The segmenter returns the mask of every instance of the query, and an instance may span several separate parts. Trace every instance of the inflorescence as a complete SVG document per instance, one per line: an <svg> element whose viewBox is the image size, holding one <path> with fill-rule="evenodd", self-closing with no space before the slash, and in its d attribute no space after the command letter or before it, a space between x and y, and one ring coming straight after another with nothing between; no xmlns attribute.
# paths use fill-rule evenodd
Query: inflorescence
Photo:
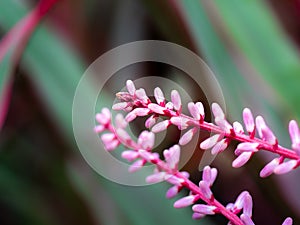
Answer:
<svg viewBox="0 0 300 225"><path fill-rule="evenodd" d="M146 178L146 182L151 183L165 181L173 185L166 193L167 198L175 197L184 187L191 191L189 195L176 201L173 207L178 208L192 206L194 219L200 219L207 215L221 214L226 217L231 225L253 225L252 216L252 198L249 192L243 191L233 203L229 203L225 206L216 200L212 192L211 188L217 176L217 169L206 166L203 171L202 179L197 186L189 180L189 173L178 169L178 164L180 156L180 146L188 144L199 129L206 130L214 134L202 142L199 147L204 150L211 149L211 153L215 155L224 151L232 139L240 142L235 150L236 159L232 162L232 166L236 168L240 167L247 163L255 153L263 150L275 153L277 157L270 161L260 172L260 177L266 177L274 173L279 174L286 173L300 166L300 130L295 120L289 122L289 132L292 144L290 149L280 146L276 137L261 115L254 118L248 107L243 110L243 118L244 126L237 121L232 124L228 122L222 109L217 103L213 103L211 107L214 118L214 123L206 122L204 108L202 102L188 103L189 115L182 114L182 107L180 95L175 89L171 93L171 101L167 102L161 89L157 87L154 90L155 103L150 100L143 88L136 89L132 80L126 82L127 92L116 93L120 101L113 105L113 109L128 112L124 119L122 114L115 115L115 125L113 125L110 110L105 108L95 117L99 124L94 128L97 133L107 132L101 135L101 139L107 151L112 151L122 144L129 150L122 151L122 157L132 163L129 168L129 172L135 172L148 163L155 165L154 173ZM181 137L178 144L163 151L164 159L160 159L159 153L152 152L156 133L166 130L170 125L174 125L180 130L187 130ZM136 118L148 116L144 126L152 131L143 130L136 141L126 132L126 126ZM281 225L292 225L292 218L287 218ZM158 122L159 117L168 119Z"/></svg>

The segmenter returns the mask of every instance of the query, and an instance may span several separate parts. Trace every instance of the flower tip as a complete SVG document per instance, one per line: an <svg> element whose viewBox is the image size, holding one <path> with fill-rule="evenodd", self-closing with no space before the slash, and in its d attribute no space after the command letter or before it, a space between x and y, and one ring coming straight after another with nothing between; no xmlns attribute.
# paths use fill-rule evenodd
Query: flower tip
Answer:
<svg viewBox="0 0 300 225"><path fill-rule="evenodd" d="M128 91L130 94L130 95L134 95L136 90L135 86L132 80L127 80L126 83L126 87Z"/></svg>
<svg viewBox="0 0 300 225"><path fill-rule="evenodd" d="M292 218L288 217L287 217L282 224L283 225L292 225L293 223L293 222Z"/></svg>

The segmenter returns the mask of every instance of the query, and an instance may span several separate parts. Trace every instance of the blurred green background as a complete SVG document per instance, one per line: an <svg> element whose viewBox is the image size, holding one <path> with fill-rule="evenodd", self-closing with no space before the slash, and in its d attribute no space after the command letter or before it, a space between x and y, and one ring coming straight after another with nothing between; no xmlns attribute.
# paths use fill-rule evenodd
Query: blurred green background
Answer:
<svg viewBox="0 0 300 225"><path fill-rule="evenodd" d="M269 0L163 0L62 0L57 2L31 36L20 61L16 68L11 60L2 60L0 67L0 94L8 86L12 78L11 96L8 111L0 135L0 224L40 224L94 224L137 225L188 224L228 224L221 216L209 217L197 222L191 219L192 210L188 208L179 210L172 207L174 200L168 200L164 198L168 185L162 184L143 187L132 187L115 184L101 177L90 168L81 156L74 139L72 128L72 103L76 87L84 71L97 57L116 46L133 41L150 39L165 40L185 46L200 55L215 73L225 95L228 116L231 121L241 120L241 112L244 107L250 107L255 115L263 115L277 135L282 145L290 146L287 125L290 118L300 119L299 89L300 79L300 62L299 57L300 35L300 0L283 1ZM295 218L295 224L300 224L300 172L296 171L286 175L262 179L258 177L259 171L273 155L260 153L247 165L240 169L231 169L231 163L234 157L231 150L219 155L213 163L221 172L214 188L216 197L225 204L235 199L239 192L245 189L251 191L254 201L254 213L253 218L256 224L280 224L287 215ZM0 35L4 36L10 29L36 5L38 1L0 0ZM143 70L163 76L161 68L147 65ZM200 174L197 170L197 165L191 164L187 167L194 175L193 180L200 180ZM108 85L105 93L110 94L115 86ZM179 75L174 79L178 81L182 79Z"/></svg>

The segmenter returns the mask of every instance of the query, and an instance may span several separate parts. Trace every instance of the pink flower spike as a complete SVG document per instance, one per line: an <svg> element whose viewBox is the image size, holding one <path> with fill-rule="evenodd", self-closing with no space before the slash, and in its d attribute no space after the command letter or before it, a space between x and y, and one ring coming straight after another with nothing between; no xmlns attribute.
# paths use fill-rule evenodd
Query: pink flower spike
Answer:
<svg viewBox="0 0 300 225"><path fill-rule="evenodd" d="M156 133L166 130L169 125L171 124L169 120L165 120L163 121L158 123L152 127L151 131L155 133Z"/></svg>
<svg viewBox="0 0 300 225"><path fill-rule="evenodd" d="M187 128L188 126L188 122L190 121L186 118L178 116L178 117L175 116L171 118L170 121L173 125L177 126L179 130L183 130Z"/></svg>
<svg viewBox="0 0 300 225"><path fill-rule="evenodd" d="M275 174L284 174L289 172L295 168L298 164L298 161L296 160L289 160L289 161L282 163L275 168L274 171Z"/></svg>
<svg viewBox="0 0 300 225"><path fill-rule="evenodd" d="M137 151L129 150L125 150L127 151L123 151L121 156L123 156L121 157L129 161L130 162L138 158L139 157L139 153Z"/></svg>
<svg viewBox="0 0 300 225"><path fill-rule="evenodd" d="M188 107L189 111L193 118L197 119L195 120L200 120L201 116L200 117L200 112L198 108L193 102L189 102L188 105Z"/></svg>
<svg viewBox="0 0 300 225"><path fill-rule="evenodd" d="M140 159L136 161L129 167L128 171L131 173L135 172L139 170L146 164L146 160L142 159Z"/></svg>
<svg viewBox="0 0 300 225"><path fill-rule="evenodd" d="M224 151L227 147L229 143L229 141L226 137L225 139L223 139L217 143L215 144L217 145L213 146L212 151L211 149L211 154L214 155L218 154Z"/></svg>
<svg viewBox="0 0 300 225"><path fill-rule="evenodd" d="M188 131L180 138L179 143L181 145L185 145L189 143L192 139L194 135L197 131L197 128L195 127L193 128Z"/></svg>
<svg viewBox="0 0 300 225"><path fill-rule="evenodd" d="M218 209L214 206L207 205L201 204L197 204L192 207L192 208L194 212L206 215L213 215L215 214L215 210Z"/></svg>
<svg viewBox="0 0 300 225"><path fill-rule="evenodd" d="M166 174L165 172L157 172L159 173L155 173L150 175L146 177L146 182L149 183L156 183L164 181L164 178Z"/></svg>
<svg viewBox="0 0 300 225"><path fill-rule="evenodd" d="M194 212L192 216L192 219L197 220L204 218L206 216L204 214L196 213Z"/></svg>
<svg viewBox="0 0 300 225"><path fill-rule="evenodd" d="M300 152L300 134L298 125L296 121L295 120L291 120L289 124L289 133L291 138L292 144L292 148L298 152Z"/></svg>
<svg viewBox="0 0 300 225"><path fill-rule="evenodd" d="M276 158L274 159L267 164L260 172L260 177L264 178L272 174L273 173L275 168L279 165L280 159L278 158Z"/></svg>
<svg viewBox="0 0 300 225"><path fill-rule="evenodd" d="M255 143L245 142L246 143L242 143L238 144L237 149L236 147L235 154L238 155L239 155L244 152L257 152L258 150L259 143Z"/></svg>
<svg viewBox="0 0 300 225"><path fill-rule="evenodd" d="M287 217L282 224L283 225L293 225L293 221L292 218L288 217Z"/></svg>
<svg viewBox="0 0 300 225"><path fill-rule="evenodd" d="M161 106L158 106L160 105L154 103L150 103L149 105L148 103L148 108L152 111L159 114L163 115L165 110L165 108Z"/></svg>
<svg viewBox="0 0 300 225"><path fill-rule="evenodd" d="M122 110L123 110L130 105L129 104L128 102L118 102L120 103L115 103L112 107L112 109L117 111Z"/></svg>
<svg viewBox="0 0 300 225"><path fill-rule="evenodd" d="M212 103L212 111L214 115L215 118L225 119L225 116L223 111L219 105L220 104L214 103Z"/></svg>
<svg viewBox="0 0 300 225"><path fill-rule="evenodd" d="M151 128L157 121L158 117L156 117L153 115L151 115L145 122L145 127L147 128Z"/></svg>
<svg viewBox="0 0 300 225"><path fill-rule="evenodd" d="M244 224L245 225L255 225L251 218L248 216L244 214L243 213L240 217Z"/></svg>
<svg viewBox="0 0 300 225"><path fill-rule="evenodd" d="M244 214L251 218L252 217L252 213L253 203L251 195L248 193L249 194L245 195L244 199L243 214Z"/></svg>
<svg viewBox="0 0 300 225"><path fill-rule="evenodd" d="M179 94L178 91L174 90L172 90L171 93L171 100L173 104L174 108L176 111L180 111L181 109L181 99Z"/></svg>
<svg viewBox="0 0 300 225"><path fill-rule="evenodd" d="M210 199L211 199L213 195L211 190L209 186L209 183L205 181L200 181L199 183L199 187L205 198Z"/></svg>
<svg viewBox="0 0 300 225"><path fill-rule="evenodd" d="M238 122L236 120L233 124L233 128L235 133L238 134L244 134L244 131L243 126Z"/></svg>
<svg viewBox="0 0 300 225"><path fill-rule="evenodd" d="M129 94L133 96L135 93L136 89L134 83L133 84L132 80L127 80L126 83L126 87L129 93Z"/></svg>
<svg viewBox="0 0 300 225"><path fill-rule="evenodd" d="M232 165L234 168L238 168L242 166L248 162L251 157L253 153L251 152L244 152L238 156L232 163Z"/></svg>
<svg viewBox="0 0 300 225"><path fill-rule="evenodd" d="M175 207L173 208L183 208L191 205L194 204L197 199L197 197L193 195L189 195L189 196L184 197L176 201L173 206Z"/></svg>
<svg viewBox="0 0 300 225"><path fill-rule="evenodd" d="M171 186L173 187L169 188L166 194L166 198L167 198L169 199L174 197L179 193L180 187L175 185L176 186Z"/></svg>
<svg viewBox="0 0 300 225"><path fill-rule="evenodd" d="M164 95L162 91L159 87L156 87L154 90L154 96L156 100L156 102L160 105L164 105L165 103L165 99Z"/></svg>
<svg viewBox="0 0 300 225"><path fill-rule="evenodd" d="M217 135L214 135L208 138L201 143L200 146L201 149L208 149L212 148L215 144L223 138L223 136L219 134L215 134Z"/></svg>
<svg viewBox="0 0 300 225"><path fill-rule="evenodd" d="M155 141L155 137L154 133L150 132L145 130L146 131L144 131L140 134L138 139L138 143L143 149L148 150L152 149L154 145Z"/></svg>
<svg viewBox="0 0 300 225"><path fill-rule="evenodd" d="M251 135L253 134L255 127L253 116L251 111L249 110L251 109L245 108L243 111L243 119L247 132Z"/></svg>

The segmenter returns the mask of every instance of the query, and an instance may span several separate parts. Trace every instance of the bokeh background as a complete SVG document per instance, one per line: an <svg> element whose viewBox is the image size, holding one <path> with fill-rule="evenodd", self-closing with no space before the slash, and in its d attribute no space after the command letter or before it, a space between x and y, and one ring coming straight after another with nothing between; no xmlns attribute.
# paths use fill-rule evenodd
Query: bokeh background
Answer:
<svg viewBox="0 0 300 225"><path fill-rule="evenodd" d="M0 131L0 224L7 225L29 224L48 225L82 224L101 225L111 224L120 225L204 224L228 224L222 216L208 217L200 221L192 221L191 216L192 212L190 208L177 210L172 207L174 200L166 200L164 197L168 184L160 184L143 187L129 187L110 182L93 171L83 159L76 145L72 129L72 103L76 87L84 71L97 57L116 46L133 41L151 39L170 41L185 46L201 56L214 72L223 90L230 121L241 120L241 112L244 107L250 107L255 115L263 115L278 137L281 145L290 146L287 127L289 119L300 119L300 59L299 55L300 39L300 0L282 1L272 0L116 0L58 0L41 21L25 46L20 62L9 57L1 60L0 67L1 121L3 125ZM231 163L234 157L231 149L217 157L213 164L220 170L220 175L213 189L217 198L225 204L235 199L242 190L247 189L252 193L254 204L253 220L258 224L281 224L285 217L290 216L294 218L296 224L300 224L300 172L296 171L280 176L272 176L266 179L259 179L259 170L272 158L272 154L260 153L241 169L231 169ZM13 0L0 0L0 34L3 38L12 27L34 8L38 1ZM170 75L170 70L160 65L140 65L144 75L166 76L179 82L183 79L178 72ZM197 162L192 161L185 167L193 174L192 178L195 182L201 178ZM15 42L6 43L11 51L3 51L4 37L0 43L2 52L8 55L17 50ZM105 94L113 96L115 88L113 81L106 85ZM202 94L197 92L194 98L201 98ZM21 37L24 32L15 34L16 38ZM134 79L142 74L132 74Z"/></svg>

